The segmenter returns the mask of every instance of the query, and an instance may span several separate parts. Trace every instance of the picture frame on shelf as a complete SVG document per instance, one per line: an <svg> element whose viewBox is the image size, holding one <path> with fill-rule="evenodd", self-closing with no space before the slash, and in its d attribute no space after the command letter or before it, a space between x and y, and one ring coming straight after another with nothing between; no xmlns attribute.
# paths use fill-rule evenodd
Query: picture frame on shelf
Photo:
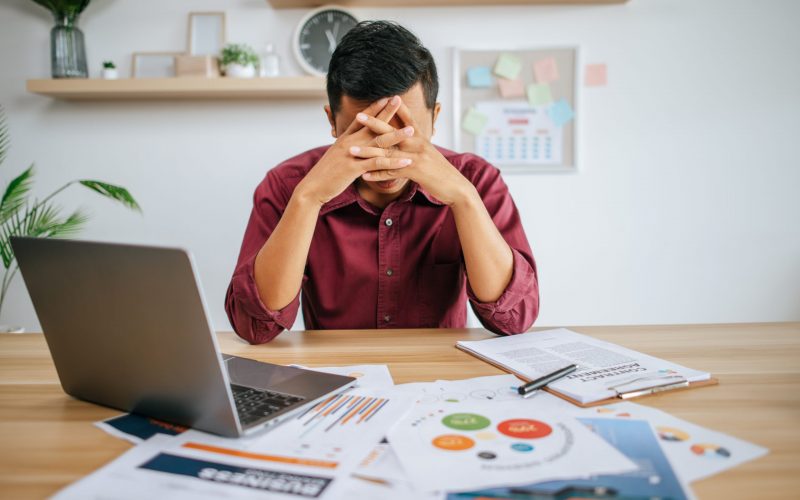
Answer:
<svg viewBox="0 0 800 500"><path fill-rule="evenodd" d="M190 12L188 19L188 38L187 43L188 55L195 56L212 56L217 57L222 49L226 42L226 17L225 12Z"/></svg>
<svg viewBox="0 0 800 500"><path fill-rule="evenodd" d="M184 54L179 52L134 52L132 56L132 66L131 74L132 78L140 79L147 78L170 78L176 76L176 66L175 62L176 56Z"/></svg>

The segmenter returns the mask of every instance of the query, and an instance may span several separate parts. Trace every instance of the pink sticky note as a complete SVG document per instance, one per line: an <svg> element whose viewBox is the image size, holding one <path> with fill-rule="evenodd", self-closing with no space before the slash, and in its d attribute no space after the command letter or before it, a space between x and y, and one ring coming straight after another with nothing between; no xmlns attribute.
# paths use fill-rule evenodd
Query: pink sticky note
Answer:
<svg viewBox="0 0 800 500"><path fill-rule="evenodd" d="M588 64L585 66L584 79L584 86L591 87L606 86L607 82L607 68L606 64Z"/></svg>
<svg viewBox="0 0 800 500"><path fill-rule="evenodd" d="M524 85L521 79L510 80L503 78L498 78L497 80L501 96L505 98L524 97L525 95L525 90Z"/></svg>
<svg viewBox="0 0 800 500"><path fill-rule="evenodd" d="M558 80L559 78L558 68L555 60L552 56L544 59L534 62L534 73L538 84L543 84Z"/></svg>

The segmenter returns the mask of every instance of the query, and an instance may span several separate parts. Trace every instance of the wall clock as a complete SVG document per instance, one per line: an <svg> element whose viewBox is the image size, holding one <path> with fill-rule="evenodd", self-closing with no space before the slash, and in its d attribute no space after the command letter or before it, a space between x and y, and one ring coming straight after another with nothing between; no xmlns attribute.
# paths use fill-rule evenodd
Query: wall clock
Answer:
<svg viewBox="0 0 800 500"><path fill-rule="evenodd" d="M337 45L344 35L357 24L358 20L353 13L342 7L329 5L321 7L310 12L301 20L296 29L293 42L295 57L302 68L311 75L325 76L328 70L330 59Z"/></svg>

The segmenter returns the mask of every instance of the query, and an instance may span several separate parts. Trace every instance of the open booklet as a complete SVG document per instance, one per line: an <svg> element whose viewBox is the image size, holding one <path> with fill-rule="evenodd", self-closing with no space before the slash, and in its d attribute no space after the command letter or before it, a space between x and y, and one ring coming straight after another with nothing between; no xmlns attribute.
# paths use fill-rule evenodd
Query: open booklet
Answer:
<svg viewBox="0 0 800 500"><path fill-rule="evenodd" d="M716 383L709 373L692 369L607 342L601 341L563 328L477 341L457 341L457 347L481 359L528 380L536 379L571 364L578 365L577 371L547 386L548 390L577 404L587 405L618 397L623 399L696 384L701 385Z"/></svg>

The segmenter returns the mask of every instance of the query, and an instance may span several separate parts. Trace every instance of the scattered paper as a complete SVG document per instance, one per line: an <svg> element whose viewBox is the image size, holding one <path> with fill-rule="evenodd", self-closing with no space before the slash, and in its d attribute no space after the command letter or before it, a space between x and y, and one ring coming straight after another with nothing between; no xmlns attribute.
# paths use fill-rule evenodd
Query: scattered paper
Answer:
<svg viewBox="0 0 800 500"><path fill-rule="evenodd" d="M525 88L521 79L510 80L503 78L498 79L498 84L500 93L503 98L514 98L525 97Z"/></svg>
<svg viewBox="0 0 800 500"><path fill-rule="evenodd" d="M298 365L290 365L305 369L352 377L357 379L356 387L363 388L388 388L394 386L394 382L387 365L356 365L333 367L309 367Z"/></svg>
<svg viewBox="0 0 800 500"><path fill-rule="evenodd" d="M563 128L555 126L546 112L546 106L531 107L528 102L520 100L499 101L480 101L475 103L475 109L488 119L482 133L476 135L474 151L496 166L557 164L562 161L563 141Z"/></svg>
<svg viewBox="0 0 800 500"><path fill-rule="evenodd" d="M520 58L509 53L505 53L500 55L494 67L494 71L495 75L508 79L513 80L519 76L522 68L522 62Z"/></svg>
<svg viewBox="0 0 800 500"><path fill-rule="evenodd" d="M723 433L705 428L650 407L629 402L624 402L611 405L584 409L576 408L572 413L595 418L640 419L649 421L659 438L659 443L679 477L687 482L692 482L718 473L767 454L767 449Z"/></svg>
<svg viewBox="0 0 800 500"><path fill-rule="evenodd" d="M559 74L557 64L553 57L549 57L544 59L536 61L534 64L534 74L537 82L541 84L548 84L559 79Z"/></svg>
<svg viewBox="0 0 800 500"><path fill-rule="evenodd" d="M587 87L598 87L607 85L607 68L606 64L588 64L585 66L584 79L584 85Z"/></svg>
<svg viewBox="0 0 800 500"><path fill-rule="evenodd" d="M548 112L551 119L556 126L561 127L570 121L574 118L574 113L570 105L566 99L562 99L552 104Z"/></svg>
<svg viewBox="0 0 800 500"><path fill-rule="evenodd" d="M527 88L527 93L528 101L531 106L539 106L547 104L553 101L550 86L547 84L529 84Z"/></svg>
<svg viewBox="0 0 800 500"><path fill-rule="evenodd" d="M484 498L513 498L517 495L527 494L537 498L561 498L573 491L576 497L583 497L580 493L592 491L614 491L613 498L624 498L685 500L692 497L691 491L687 485L681 483L659 445L650 425L644 420L618 420L581 418L578 420L641 467L636 471L615 475L600 475L591 477L542 482L511 488L500 488L447 495L449 500Z"/></svg>
<svg viewBox="0 0 800 500"><path fill-rule="evenodd" d="M383 438L388 428L401 418L413 404L413 397L392 389L357 389L333 396L269 431L236 439L217 436L194 430L171 437L156 435L136 448L135 460L131 460L128 454L63 491L61 498L92 498L116 494L119 488L127 482L137 498L143 498L146 492L161 492L155 497L186 493L186 497L207 495L240 497L268 493L280 498L327 498L340 496L336 492L351 480L351 474L362 460Z"/></svg>
<svg viewBox="0 0 800 500"><path fill-rule="evenodd" d="M491 69L487 66L476 66L468 69L467 72L467 81L469 86L475 88L487 88L492 87L493 81L491 73Z"/></svg>
<svg viewBox="0 0 800 500"><path fill-rule="evenodd" d="M466 131L474 135L478 135L482 132L486 125L488 118L485 114L478 112L474 108L470 108L467 112L462 122L462 128Z"/></svg>
<svg viewBox="0 0 800 500"><path fill-rule="evenodd" d="M635 470L637 466L581 424L565 414L535 410L526 400L514 401L477 401L420 403L390 430L388 440L413 484L422 491L458 491L496 486L527 484L534 480L548 480L604 473L617 473Z"/></svg>
<svg viewBox="0 0 800 500"><path fill-rule="evenodd" d="M105 421L95 422L95 426L103 430L112 436L124 439L134 444L138 444L157 434L163 434L169 436L173 436L185 432L188 428L141 415L131 413L104 420Z"/></svg>

